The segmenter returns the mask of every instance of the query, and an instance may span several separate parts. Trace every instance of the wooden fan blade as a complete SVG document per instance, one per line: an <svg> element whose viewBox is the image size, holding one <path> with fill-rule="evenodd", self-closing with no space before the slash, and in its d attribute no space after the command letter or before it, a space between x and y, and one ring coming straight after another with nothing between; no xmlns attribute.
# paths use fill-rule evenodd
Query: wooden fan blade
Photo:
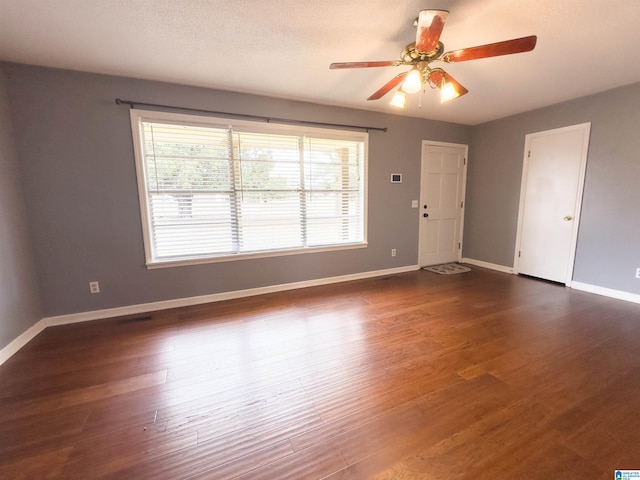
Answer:
<svg viewBox="0 0 640 480"><path fill-rule="evenodd" d="M430 83L438 88L442 88L443 79L443 75L446 80L446 82L451 84L455 93L455 95L449 100L457 98L464 95L468 93L468 89L461 84L453 77L443 70L439 69L432 71L429 77Z"/></svg>
<svg viewBox="0 0 640 480"><path fill-rule="evenodd" d="M441 34L448 16L449 12L445 10L423 10L419 12L415 49L422 52L432 52L437 48Z"/></svg>
<svg viewBox="0 0 640 480"><path fill-rule="evenodd" d="M332 69L362 68L378 67L395 66L400 65L400 62L396 61L366 61L364 62L345 62L331 63L329 68Z"/></svg>
<svg viewBox="0 0 640 480"><path fill-rule="evenodd" d="M381 98L385 95L390 91L399 85L404 79L408 72L402 72L388 82L382 87L369 97L367 100L376 100Z"/></svg>
<svg viewBox="0 0 640 480"><path fill-rule="evenodd" d="M457 50L445 53L440 59L448 63L452 63L491 57L526 52L533 50L537 41L537 36L532 36L524 37L495 43Z"/></svg>

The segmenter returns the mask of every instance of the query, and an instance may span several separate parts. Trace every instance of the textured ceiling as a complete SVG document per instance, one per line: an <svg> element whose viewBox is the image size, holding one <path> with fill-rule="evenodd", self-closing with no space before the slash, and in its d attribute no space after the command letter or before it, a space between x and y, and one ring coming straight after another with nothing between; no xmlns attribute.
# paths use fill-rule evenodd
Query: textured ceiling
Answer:
<svg viewBox="0 0 640 480"><path fill-rule="evenodd" d="M409 0L401 1L373 0L0 0L0 60L148 79L407 115L472 125L627 84L640 81L639 40L640 0ZM441 38L447 51L535 34L539 38L534 52L446 65L445 69L471 92L449 104L439 105L437 92L429 91L422 96L420 109L418 94L409 97L405 111L389 106L390 94L379 101L366 101L368 96L406 67L335 70L327 68L331 62L397 59L404 45L416 39L412 22L422 8L445 9L451 11Z"/></svg>

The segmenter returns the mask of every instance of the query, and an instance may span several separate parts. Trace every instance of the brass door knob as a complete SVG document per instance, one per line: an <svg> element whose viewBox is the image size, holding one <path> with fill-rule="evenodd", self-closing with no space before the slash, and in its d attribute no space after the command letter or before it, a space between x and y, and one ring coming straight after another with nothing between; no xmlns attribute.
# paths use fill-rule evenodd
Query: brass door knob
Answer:
<svg viewBox="0 0 640 480"><path fill-rule="evenodd" d="M570 221L574 218L571 216L565 216L564 219L566 221Z"/></svg>

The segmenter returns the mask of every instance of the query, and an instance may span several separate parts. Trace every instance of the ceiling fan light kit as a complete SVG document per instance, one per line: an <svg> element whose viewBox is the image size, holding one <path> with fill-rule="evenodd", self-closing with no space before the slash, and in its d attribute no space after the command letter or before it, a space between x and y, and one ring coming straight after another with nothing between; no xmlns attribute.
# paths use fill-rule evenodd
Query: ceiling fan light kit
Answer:
<svg viewBox="0 0 640 480"><path fill-rule="evenodd" d="M441 103L445 103L461 96L461 92L457 92L453 84L444 80L443 80L441 88Z"/></svg>
<svg viewBox="0 0 640 480"><path fill-rule="evenodd" d="M413 94L419 92L422 88L424 82L424 78L422 74L419 69L414 67L406 76L402 84L402 89L404 93Z"/></svg>
<svg viewBox="0 0 640 480"><path fill-rule="evenodd" d="M398 89L394 94L391 101L390 100L390 105L400 108L404 108L406 103L406 94L401 90L403 89Z"/></svg>
<svg viewBox="0 0 640 480"><path fill-rule="evenodd" d="M400 54L400 60L388 61L344 62L330 64L330 69L385 67L390 66L412 66L411 70L398 74L374 93L366 100L378 100L394 89L398 87L390 104L401 108L405 107L406 95L420 92L426 84L440 90L442 104L466 94L468 90L440 67L432 68L429 64L439 61L447 63L453 63L505 55L528 52L534 49L537 41L535 35L473 47L461 49L444 53L444 44L439 40L450 12L443 10L422 10L414 22L416 29L416 41L406 45Z"/></svg>

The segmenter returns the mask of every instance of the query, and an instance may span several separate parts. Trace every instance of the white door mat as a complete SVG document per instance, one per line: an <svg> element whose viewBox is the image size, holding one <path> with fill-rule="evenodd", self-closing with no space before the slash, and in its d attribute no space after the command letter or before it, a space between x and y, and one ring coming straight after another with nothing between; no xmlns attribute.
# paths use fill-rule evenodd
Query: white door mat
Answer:
<svg viewBox="0 0 640 480"><path fill-rule="evenodd" d="M426 270L434 273L447 275L461 273L470 271L471 269L465 266L455 263L450 263L446 264L438 265L426 267L422 267L423 270Z"/></svg>

